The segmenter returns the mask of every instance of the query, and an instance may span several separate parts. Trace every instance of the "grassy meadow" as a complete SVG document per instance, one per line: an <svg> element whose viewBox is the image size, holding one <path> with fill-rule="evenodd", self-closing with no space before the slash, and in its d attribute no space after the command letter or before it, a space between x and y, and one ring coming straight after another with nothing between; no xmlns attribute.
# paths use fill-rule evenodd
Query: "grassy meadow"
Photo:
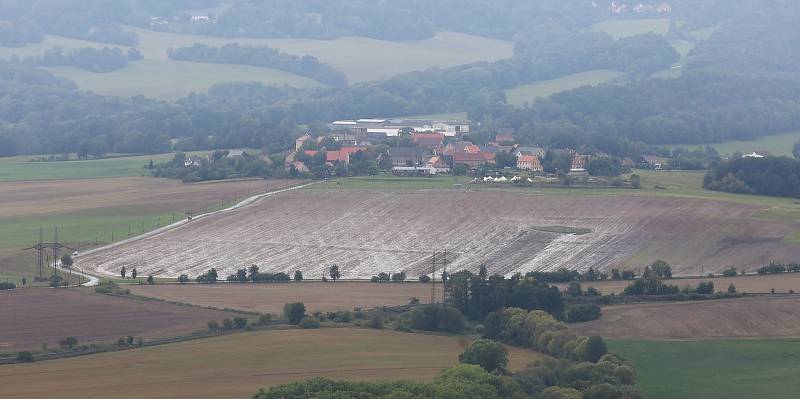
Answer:
<svg viewBox="0 0 800 399"><path fill-rule="evenodd" d="M301 87L320 86L318 82L294 74L273 69L236 65L210 64L168 60L167 51L171 48L186 47L198 43L219 46L230 43L239 43L243 45L268 45L288 53L300 55L311 55L345 73L351 83L383 79L403 73L437 67L446 67L481 61L492 61L512 57L513 43L458 33L442 32L433 38L419 41L401 42L384 41L360 37L345 37L334 40L227 38L158 32L132 27L127 27L139 35L139 48L146 60L133 62L125 69L103 74L91 72L71 67L54 67L46 68L52 73L75 81L81 89L93 91L100 94L123 96L143 95L170 100L184 96L192 92L205 92L212 84L234 81L256 81L268 84ZM48 35L44 42L17 48L0 48L0 59L7 59L13 55L22 58L39 55L45 51L57 47L72 49L84 47L119 47L127 51L125 47Z"/></svg>
<svg viewBox="0 0 800 399"><path fill-rule="evenodd" d="M597 70L568 75L557 79L542 81L531 84L520 86L506 91L507 102L513 105L522 105L533 102L537 99L550 96L557 93L578 88L585 86L595 86L600 84L609 82L625 74L619 71L607 70Z"/></svg>
<svg viewBox="0 0 800 399"><path fill-rule="evenodd" d="M148 173L143 167L151 160L157 163L172 158L174 154L169 154L117 157L94 160L83 160L40 162L30 162L38 156L21 156L0 158L0 181L58 180L67 179L88 179L97 178L142 176Z"/></svg>
<svg viewBox="0 0 800 399"><path fill-rule="evenodd" d="M800 132L793 132L784 134L764 136L757 139L748 141L740 140L733 140L709 145L714 148L722 155L731 155L737 152L744 154L756 151L766 151L775 156L792 156L792 151L794 143L800 140ZM698 145L679 145L678 147L694 148Z"/></svg>
<svg viewBox="0 0 800 399"><path fill-rule="evenodd" d="M638 387L651 399L743 399L760 398L783 399L795 398L800 389L800 379L796 378L800 371L800 340L725 340L703 341L663 341L609 340L608 345L610 350L632 361L637 371Z"/></svg>

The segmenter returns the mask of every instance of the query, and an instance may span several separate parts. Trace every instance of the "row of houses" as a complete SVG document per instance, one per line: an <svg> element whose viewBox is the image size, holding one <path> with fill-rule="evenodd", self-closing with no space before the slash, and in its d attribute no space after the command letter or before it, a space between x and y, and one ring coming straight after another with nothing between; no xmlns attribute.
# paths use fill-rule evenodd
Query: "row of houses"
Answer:
<svg viewBox="0 0 800 399"><path fill-rule="evenodd" d="M334 121L328 125L331 131L330 136L344 145L357 145L364 142L378 142L397 137L407 133L430 134L440 134L448 138L456 138L469 133L470 126L468 121L450 120L408 119L359 119L357 120L346 120Z"/></svg>

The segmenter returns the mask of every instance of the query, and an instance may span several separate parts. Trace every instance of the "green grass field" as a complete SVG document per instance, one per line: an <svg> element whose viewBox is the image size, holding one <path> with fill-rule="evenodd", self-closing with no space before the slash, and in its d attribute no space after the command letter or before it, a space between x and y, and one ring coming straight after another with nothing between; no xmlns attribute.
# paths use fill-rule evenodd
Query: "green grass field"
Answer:
<svg viewBox="0 0 800 399"><path fill-rule="evenodd" d="M56 75L72 80L82 89L105 95L128 97L141 94L161 99L176 100L191 92L204 93L215 84L235 81L260 82L268 85L289 86L303 88L322 86L312 79L274 69L239 65L230 65L162 60L144 60L129 63L128 67L113 72L100 74L73 67L49 67L45 69Z"/></svg>
<svg viewBox="0 0 800 399"><path fill-rule="evenodd" d="M787 399L796 398L800 387L800 340L731 340L709 341L658 341L614 340L608 342L609 349L632 361L637 371L639 388L651 399L749 399L756 398Z"/></svg>
<svg viewBox="0 0 800 399"><path fill-rule="evenodd" d="M190 46L197 43L219 46L229 43L271 46L292 54L311 55L345 73L351 83L383 79L403 73L437 67L446 67L481 61L492 61L512 57L513 43L458 33L442 32L432 39L407 42L395 42L356 37L345 37L334 40L227 38L167 33L127 27L139 35L139 48L145 57L144 61L131 62L126 69L106 74L98 74L70 67L47 68L55 74L73 80L83 89L109 95L130 96L139 94L165 99L174 99L192 92L203 92L216 83L234 81L257 81L270 84L306 87L320 85L315 81L293 74L272 69L235 65L222 65L173 61L168 59L167 49ZM19 48L0 48L0 59L7 59L13 55L23 58L37 55L58 46L68 49L87 47L124 47L48 35L44 42Z"/></svg>
<svg viewBox="0 0 800 399"><path fill-rule="evenodd" d="M670 19L658 18L656 19L618 20L606 21L595 24L593 27L596 31L604 32L617 39L649 33L655 33L661 35L665 35L669 33L670 25Z"/></svg>
<svg viewBox="0 0 800 399"><path fill-rule="evenodd" d="M749 141L735 140L714 144L709 144L714 148L722 155L731 155L737 152L744 154L756 151L766 151L775 156L792 156L792 151L794 143L800 140L800 132L794 132L785 134L764 136L756 140ZM697 145L677 145L673 147L697 148Z"/></svg>
<svg viewBox="0 0 800 399"><path fill-rule="evenodd" d="M611 81L625 74L619 71L607 70L596 70L587 72L568 75L557 79L543 81L517 87L506 91L507 100L510 104L517 105L521 105L534 102L538 98L548 97L559 92L570 90L585 86L594 86Z"/></svg>
<svg viewBox="0 0 800 399"><path fill-rule="evenodd" d="M84 179L114 177L133 177L146 175L147 171L143 168L151 159L156 163L172 158L174 154L158 154L152 155L111 158L97 160L69 161L39 162L29 162L37 156L21 156L0 158L0 181L43 180Z"/></svg>

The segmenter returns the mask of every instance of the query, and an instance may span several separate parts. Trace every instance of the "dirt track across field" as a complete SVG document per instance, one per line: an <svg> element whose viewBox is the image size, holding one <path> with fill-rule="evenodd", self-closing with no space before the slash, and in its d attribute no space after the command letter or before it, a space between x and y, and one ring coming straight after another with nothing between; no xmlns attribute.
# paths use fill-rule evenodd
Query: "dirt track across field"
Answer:
<svg viewBox="0 0 800 399"><path fill-rule="evenodd" d="M69 336L77 337L79 344L100 343L108 344L117 342L117 338L130 335L142 339L165 338L186 334L205 329L208 321L240 316L232 313L187 306L181 306L155 301L141 301L98 294L85 290L36 288L11 291L0 291L0 352L14 352L23 349L41 349L43 343L47 343L50 348L57 348L59 340Z"/></svg>
<svg viewBox="0 0 800 399"><path fill-rule="evenodd" d="M409 303L410 298L415 297L420 299L422 303L430 303L431 285L418 283L387 284L343 282L329 283L254 284L180 285L130 286L132 293L144 296L172 301L219 308L226 308L263 313L281 314L284 304L291 302L303 302L310 312L322 311L352 310L358 307L366 309L381 306L403 305ZM439 299L442 293L441 286L437 286Z"/></svg>
<svg viewBox="0 0 800 399"><path fill-rule="evenodd" d="M1 366L0 371L4 399L41 398L76 399L94 398L115 399L145 399L191 398L196 399L249 398L261 388L318 377L325 377L341 380L368 381L398 379L430 381L444 369L458 364L458 356L470 342L465 338L403 333L365 329L327 328L319 330L292 330L243 333L173 344L38 363ZM510 368L516 371L542 355L526 349L510 348Z"/></svg>
<svg viewBox="0 0 800 399"><path fill-rule="evenodd" d="M307 278L319 279L330 264L338 264L344 279L368 278L380 272L405 271L411 279L431 271L433 251L448 250L448 270L476 269L485 264L491 273L505 274L562 268L581 269L639 268L660 258L669 262L677 274L696 273L700 270L719 272L730 266L753 267L773 260L787 262L800 258L800 244L785 243L784 238L799 229L793 222L752 218L759 206L699 199L626 196L605 196L532 194L504 191L465 192L458 190L337 190L315 189L295 191L270 197L238 211L210 217L150 238L88 256L79 261L84 269L115 276L122 266L161 277L175 277L184 273L194 277L215 266L222 277L255 263L264 271L303 272ZM437 271L443 268L442 256L437 258ZM589 229L588 235L569 233Z"/></svg>
<svg viewBox="0 0 800 399"><path fill-rule="evenodd" d="M601 319L595 321L571 325L578 333L586 335L599 335L610 338L663 339L757 338L800 337L800 297L761 297L707 301L638 304L604 307Z"/></svg>

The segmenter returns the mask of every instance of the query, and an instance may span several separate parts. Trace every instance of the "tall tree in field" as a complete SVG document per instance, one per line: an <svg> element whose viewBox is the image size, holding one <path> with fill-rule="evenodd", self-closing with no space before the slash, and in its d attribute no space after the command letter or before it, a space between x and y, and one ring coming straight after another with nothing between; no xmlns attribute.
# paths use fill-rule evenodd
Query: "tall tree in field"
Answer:
<svg viewBox="0 0 800 399"><path fill-rule="evenodd" d="M73 257L69 254L64 254L61 259L62 266L66 268L70 268L73 266L74 262Z"/></svg>
<svg viewBox="0 0 800 399"><path fill-rule="evenodd" d="M251 282L257 282L259 279L259 268L256 264L252 265L248 268L249 275L248 277Z"/></svg>
<svg viewBox="0 0 800 399"><path fill-rule="evenodd" d="M333 264L335 265L330 266L329 273L329 274L332 280L333 278L334 283L341 277L341 273L340 273L338 265Z"/></svg>
<svg viewBox="0 0 800 399"><path fill-rule="evenodd" d="M123 266L120 271L121 276L123 280L126 278L127 271L125 267L126 266Z"/></svg>
<svg viewBox="0 0 800 399"><path fill-rule="evenodd" d="M131 272L132 279L136 279L137 277L137 272L136 268L133 268Z"/></svg>
<svg viewBox="0 0 800 399"><path fill-rule="evenodd" d="M794 143L793 148L793 154L795 158L800 158L800 141L798 141Z"/></svg>
<svg viewBox="0 0 800 399"><path fill-rule="evenodd" d="M294 277L295 282L302 282L303 280L303 273L299 270L295 272Z"/></svg>

